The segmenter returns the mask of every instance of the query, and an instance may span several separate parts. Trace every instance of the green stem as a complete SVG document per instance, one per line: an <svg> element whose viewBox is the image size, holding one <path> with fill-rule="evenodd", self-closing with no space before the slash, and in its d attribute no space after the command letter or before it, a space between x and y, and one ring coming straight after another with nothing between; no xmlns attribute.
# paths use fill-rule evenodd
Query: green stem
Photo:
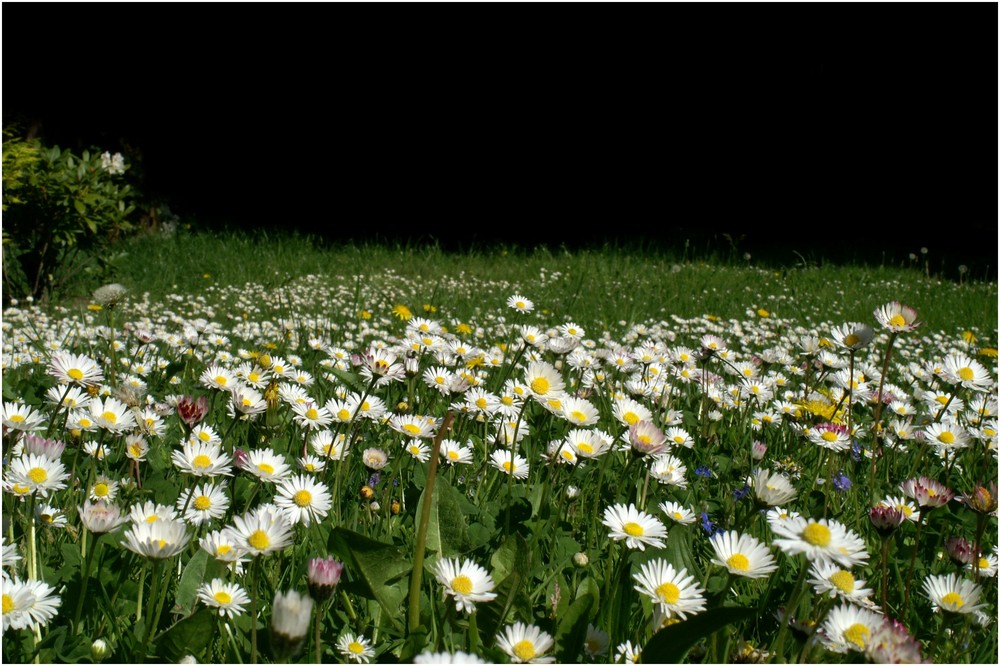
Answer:
<svg viewBox="0 0 1000 666"><path fill-rule="evenodd" d="M423 503L415 550L409 590L408 629L410 633L417 631L420 625L420 596L427 531L431 516L434 486L438 466L440 443L450 428L455 415L449 410L444 417L444 421L435 438L427 478L423 495Z"/></svg>
<svg viewBox="0 0 1000 666"><path fill-rule="evenodd" d="M92 539L85 558L81 587L77 604L74 615L73 622L77 634L82 633L82 626L80 620L88 586L90 574L97 543L99 539L100 534L91 534ZM84 536L90 530L84 529Z"/></svg>

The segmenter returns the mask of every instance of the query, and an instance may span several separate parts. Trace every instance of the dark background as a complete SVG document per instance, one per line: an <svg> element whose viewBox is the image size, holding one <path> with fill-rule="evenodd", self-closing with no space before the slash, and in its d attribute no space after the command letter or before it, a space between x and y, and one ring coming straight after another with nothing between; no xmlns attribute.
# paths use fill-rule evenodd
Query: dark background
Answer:
<svg viewBox="0 0 1000 666"><path fill-rule="evenodd" d="M434 243L461 250L483 244L588 246L606 242L643 247L730 247L779 260L901 260L927 246L932 261L997 276L996 3L303 3L5 3L3 9L3 116L50 142L78 149L92 146L125 152L150 199L205 228L291 228L335 242L352 238Z"/></svg>

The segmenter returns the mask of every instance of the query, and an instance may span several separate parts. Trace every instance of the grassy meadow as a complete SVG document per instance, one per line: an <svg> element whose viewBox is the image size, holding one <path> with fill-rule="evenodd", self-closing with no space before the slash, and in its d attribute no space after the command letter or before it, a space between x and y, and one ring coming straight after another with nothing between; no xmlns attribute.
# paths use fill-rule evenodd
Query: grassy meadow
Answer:
<svg viewBox="0 0 1000 666"><path fill-rule="evenodd" d="M738 253L498 247L451 253L433 245L331 242L295 234L187 233L146 236L116 246L112 285L87 284L45 304L14 299L3 311L3 655L7 662L400 663L718 663L997 662L997 282L964 275L943 280L925 259L882 265L825 264L819 257L764 263Z"/></svg>

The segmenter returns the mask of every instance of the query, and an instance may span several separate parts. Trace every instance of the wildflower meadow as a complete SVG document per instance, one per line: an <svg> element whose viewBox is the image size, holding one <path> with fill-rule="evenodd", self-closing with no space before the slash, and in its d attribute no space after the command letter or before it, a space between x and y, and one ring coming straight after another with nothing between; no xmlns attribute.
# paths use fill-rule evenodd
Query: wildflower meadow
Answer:
<svg viewBox="0 0 1000 666"><path fill-rule="evenodd" d="M351 275L331 270L216 284L207 268L156 294L112 282L75 301L13 303L3 311L3 657L5 662L398 663L750 663L940 662L997 663L997 328L956 321L931 328L922 312L947 300L929 288L918 302L898 297L890 283L873 286L848 317L797 308L795 292L768 303L733 289L743 314L726 318L709 309L682 316L655 293L633 299L637 275L623 273L598 295L553 269L511 283L462 269L444 276L401 275L388 266ZM704 267L680 260L659 270L697 285ZM628 303L630 317L610 316L601 298ZM959 308L996 300L996 283ZM775 274L761 269L750 282L760 284Z"/></svg>

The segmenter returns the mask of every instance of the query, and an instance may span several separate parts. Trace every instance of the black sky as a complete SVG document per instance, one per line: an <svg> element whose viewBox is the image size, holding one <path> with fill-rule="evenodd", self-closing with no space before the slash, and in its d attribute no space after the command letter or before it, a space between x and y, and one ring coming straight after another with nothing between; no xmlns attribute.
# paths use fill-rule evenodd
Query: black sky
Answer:
<svg viewBox="0 0 1000 666"><path fill-rule="evenodd" d="M675 240L681 236L730 233L754 251L776 244L810 254L912 252L924 246L996 265L996 6L992 3L496 3L108 3L4 3L3 114L63 146L127 149L141 167L144 189L182 215L229 227L284 226L333 236L502 240L529 246L535 239L579 244L586 238Z"/></svg>

